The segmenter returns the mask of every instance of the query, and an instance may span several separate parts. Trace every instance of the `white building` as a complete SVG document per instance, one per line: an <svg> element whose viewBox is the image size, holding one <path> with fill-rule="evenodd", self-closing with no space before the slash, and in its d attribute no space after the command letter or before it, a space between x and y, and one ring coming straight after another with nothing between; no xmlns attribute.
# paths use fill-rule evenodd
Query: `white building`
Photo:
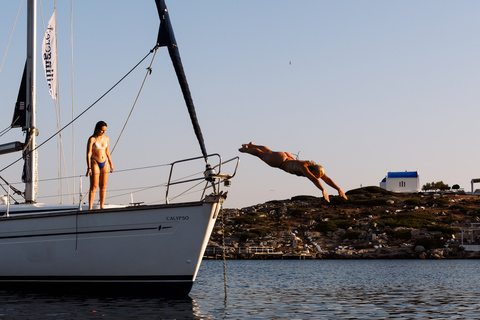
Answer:
<svg viewBox="0 0 480 320"><path fill-rule="evenodd" d="M404 172L387 172L386 176L380 183L380 187L393 192L420 192L420 184L418 171L406 171Z"/></svg>

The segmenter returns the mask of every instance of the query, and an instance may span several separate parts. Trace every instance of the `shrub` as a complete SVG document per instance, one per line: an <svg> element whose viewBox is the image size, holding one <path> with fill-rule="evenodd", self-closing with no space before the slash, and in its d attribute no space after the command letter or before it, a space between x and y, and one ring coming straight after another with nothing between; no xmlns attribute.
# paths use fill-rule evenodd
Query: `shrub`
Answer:
<svg viewBox="0 0 480 320"><path fill-rule="evenodd" d="M359 199L353 199L349 202L351 202L351 204L362 206L383 206L387 204L388 198L376 198L372 199L367 199L363 200Z"/></svg>
<svg viewBox="0 0 480 320"><path fill-rule="evenodd" d="M352 231L347 231L343 236L342 238L345 239L353 240L355 239L359 239L363 232L355 230L350 230Z"/></svg>
<svg viewBox="0 0 480 320"><path fill-rule="evenodd" d="M353 245L355 249L359 250L361 249L365 249L374 248L375 245L372 243L364 243L360 244L357 244Z"/></svg>
<svg viewBox="0 0 480 320"><path fill-rule="evenodd" d="M376 186L367 186L369 187L364 187L347 191L346 194L349 195L358 194L373 193L389 195L393 194L393 192L387 190Z"/></svg>
<svg viewBox="0 0 480 320"><path fill-rule="evenodd" d="M442 222L442 223L446 224L450 224L454 222L455 222L459 221L458 222L462 221L462 219L453 217L452 216L446 217L441 220Z"/></svg>
<svg viewBox="0 0 480 320"><path fill-rule="evenodd" d="M340 215L339 214L335 214L333 213L331 214L325 214L323 217L330 220L334 220L339 219Z"/></svg>
<svg viewBox="0 0 480 320"><path fill-rule="evenodd" d="M336 196L331 196L330 199L330 204L333 205L338 205L347 204L349 201L343 198L344 197Z"/></svg>
<svg viewBox="0 0 480 320"><path fill-rule="evenodd" d="M291 216L296 217L300 217L304 215L305 214L310 212L310 209L308 208L292 206L287 209L289 209L288 212Z"/></svg>
<svg viewBox="0 0 480 320"><path fill-rule="evenodd" d="M269 228L260 228L256 229L251 229L249 233L253 233L257 235L257 237L263 237L267 235L272 232Z"/></svg>
<svg viewBox="0 0 480 320"><path fill-rule="evenodd" d="M235 218L235 224L239 224L241 225L248 224L250 225L260 223L265 221L267 219L263 217L262 218L258 217L258 213L253 213L255 214L248 214L241 216Z"/></svg>
<svg viewBox="0 0 480 320"><path fill-rule="evenodd" d="M435 234L434 237L435 239L439 239L441 240L445 239L449 239L451 238L451 234L438 233L440 234Z"/></svg>
<svg viewBox="0 0 480 320"><path fill-rule="evenodd" d="M338 228L336 224L332 221L321 221L316 225L315 230L321 232L336 231Z"/></svg>
<svg viewBox="0 0 480 320"><path fill-rule="evenodd" d="M462 213L473 212L476 214L480 212L480 209L476 207L466 206L467 205L454 204L456 205L452 205L451 208L457 210L461 211Z"/></svg>
<svg viewBox="0 0 480 320"><path fill-rule="evenodd" d="M279 200L272 200L265 202L268 204L278 205L282 205L283 203L283 201Z"/></svg>
<svg viewBox="0 0 480 320"><path fill-rule="evenodd" d="M239 238L239 242L246 242L247 239L251 239L258 238L259 236L258 234L250 232L246 232L246 233L241 234Z"/></svg>
<svg viewBox="0 0 480 320"><path fill-rule="evenodd" d="M431 198L433 199L429 199L427 202L428 205L432 205L434 204L440 206L446 206L450 204L449 200L445 198Z"/></svg>
<svg viewBox="0 0 480 320"><path fill-rule="evenodd" d="M423 227L427 227L434 219L434 215L427 213L414 213L408 212L406 213L400 213L396 215L385 216L378 219L377 221L378 225L383 226L389 226L393 228L400 227L413 228L418 229Z"/></svg>
<svg viewBox="0 0 480 320"><path fill-rule="evenodd" d="M266 236L267 235L272 232L272 230L268 228L259 228L255 229L251 229L251 230L240 235L239 240L239 242L244 242L248 239L253 239Z"/></svg>
<svg viewBox="0 0 480 320"><path fill-rule="evenodd" d="M334 220L336 221L332 221L336 224L337 228L345 229L345 230L351 227L357 226L356 225L356 221L352 220Z"/></svg>
<svg viewBox="0 0 480 320"><path fill-rule="evenodd" d="M442 234L446 234L450 236L453 234L461 232L460 231L460 229L458 228L440 225L430 225L432 226L428 226L427 229L429 231L438 231L442 233Z"/></svg>
<svg viewBox="0 0 480 320"><path fill-rule="evenodd" d="M290 199L293 201L298 200L302 201L306 201L317 200L318 198L313 196L305 195L297 195L299 196L295 196Z"/></svg>
<svg viewBox="0 0 480 320"><path fill-rule="evenodd" d="M406 205L413 206L419 206L423 205L423 201L421 199L413 198L412 199L408 199L404 201L405 206Z"/></svg>
<svg viewBox="0 0 480 320"><path fill-rule="evenodd" d="M409 229L403 229L395 231L396 230L388 229L386 232L387 234L393 238L404 240L410 240L412 237L411 230Z"/></svg>
<svg viewBox="0 0 480 320"><path fill-rule="evenodd" d="M446 241L444 240L432 238L424 238L416 241L415 245L419 245L424 247L424 248L428 250L429 249L441 248L444 247Z"/></svg>

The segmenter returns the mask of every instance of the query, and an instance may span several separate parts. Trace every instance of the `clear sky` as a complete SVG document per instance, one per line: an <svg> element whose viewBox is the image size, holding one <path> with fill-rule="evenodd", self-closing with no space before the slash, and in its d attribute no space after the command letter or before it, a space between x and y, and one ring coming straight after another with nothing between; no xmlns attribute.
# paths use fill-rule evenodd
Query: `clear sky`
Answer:
<svg viewBox="0 0 480 320"><path fill-rule="evenodd" d="M244 207L271 200L289 198L296 195L322 195L311 182L269 167L253 156L238 153L238 147L250 141L278 150L290 152L323 165L327 174L346 191L363 186L378 185L388 171L420 171L420 185L441 180L451 186L457 184L469 191L471 178L480 178L480 152L477 138L480 97L480 1L331 1L309 0L217 1L166 0L208 152L221 154L224 160L240 155L239 170L230 187L226 207ZM159 22L154 1L73 0L74 113L78 114L91 104L145 55L155 44ZM111 202L128 203L129 196L119 196L126 180L137 186L162 184L158 179L163 173L121 173L128 168L163 164L201 154L166 49L161 47L154 61L153 70L127 127L113 155L114 165L118 172L110 177L108 188ZM73 142L70 128L63 133L67 174L72 175L72 145L75 146L75 175L84 174L86 141L98 119L106 121L111 144L117 139L134 101L150 61L150 56L132 76L75 123L75 138ZM24 63L26 0L24 2L0 76L0 92L3 115L0 119L1 130L10 124ZM61 114L62 124L72 119L70 27L70 1L62 0L57 3ZM55 132L55 108L48 94L43 74L38 72L38 112L39 144ZM39 150L40 180L57 177L57 140L52 140ZM0 23L0 52L3 58L20 0L3 2ZM54 202L58 187L55 181L40 191L39 201ZM20 182L21 164L17 164L0 174L11 182ZM18 128L0 138L0 143L24 139ZM53 0L42 0L42 10L47 22L53 10ZM1 157L2 168L20 156L14 154ZM151 201L150 196L135 195L135 201ZM40 17L39 44L43 36ZM329 194L337 195L336 191L327 187ZM162 188L154 192L162 198ZM89 181L83 179L84 191Z"/></svg>

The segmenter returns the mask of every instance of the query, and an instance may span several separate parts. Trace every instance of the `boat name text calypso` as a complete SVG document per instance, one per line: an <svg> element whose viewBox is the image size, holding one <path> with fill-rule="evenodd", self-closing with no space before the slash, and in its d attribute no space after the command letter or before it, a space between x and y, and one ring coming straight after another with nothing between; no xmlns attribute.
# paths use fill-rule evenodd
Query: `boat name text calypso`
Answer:
<svg viewBox="0 0 480 320"><path fill-rule="evenodd" d="M171 217L166 217L166 220L169 221L174 221L185 220L189 220L189 216L169 216Z"/></svg>

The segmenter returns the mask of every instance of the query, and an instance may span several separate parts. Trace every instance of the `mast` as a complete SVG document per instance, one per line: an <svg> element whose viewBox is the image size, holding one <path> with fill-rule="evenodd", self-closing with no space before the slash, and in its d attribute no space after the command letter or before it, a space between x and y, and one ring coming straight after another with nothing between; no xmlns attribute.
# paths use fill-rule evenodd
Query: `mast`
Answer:
<svg viewBox="0 0 480 320"><path fill-rule="evenodd" d="M24 173L25 191L25 201L28 203L32 203L36 202L37 164L36 137L37 133L36 124L36 21L37 13L36 0L28 0L27 19L27 61L26 66L27 74L26 81L27 95L26 99L27 125L25 129L27 137L26 140L27 147L24 153L25 163Z"/></svg>

